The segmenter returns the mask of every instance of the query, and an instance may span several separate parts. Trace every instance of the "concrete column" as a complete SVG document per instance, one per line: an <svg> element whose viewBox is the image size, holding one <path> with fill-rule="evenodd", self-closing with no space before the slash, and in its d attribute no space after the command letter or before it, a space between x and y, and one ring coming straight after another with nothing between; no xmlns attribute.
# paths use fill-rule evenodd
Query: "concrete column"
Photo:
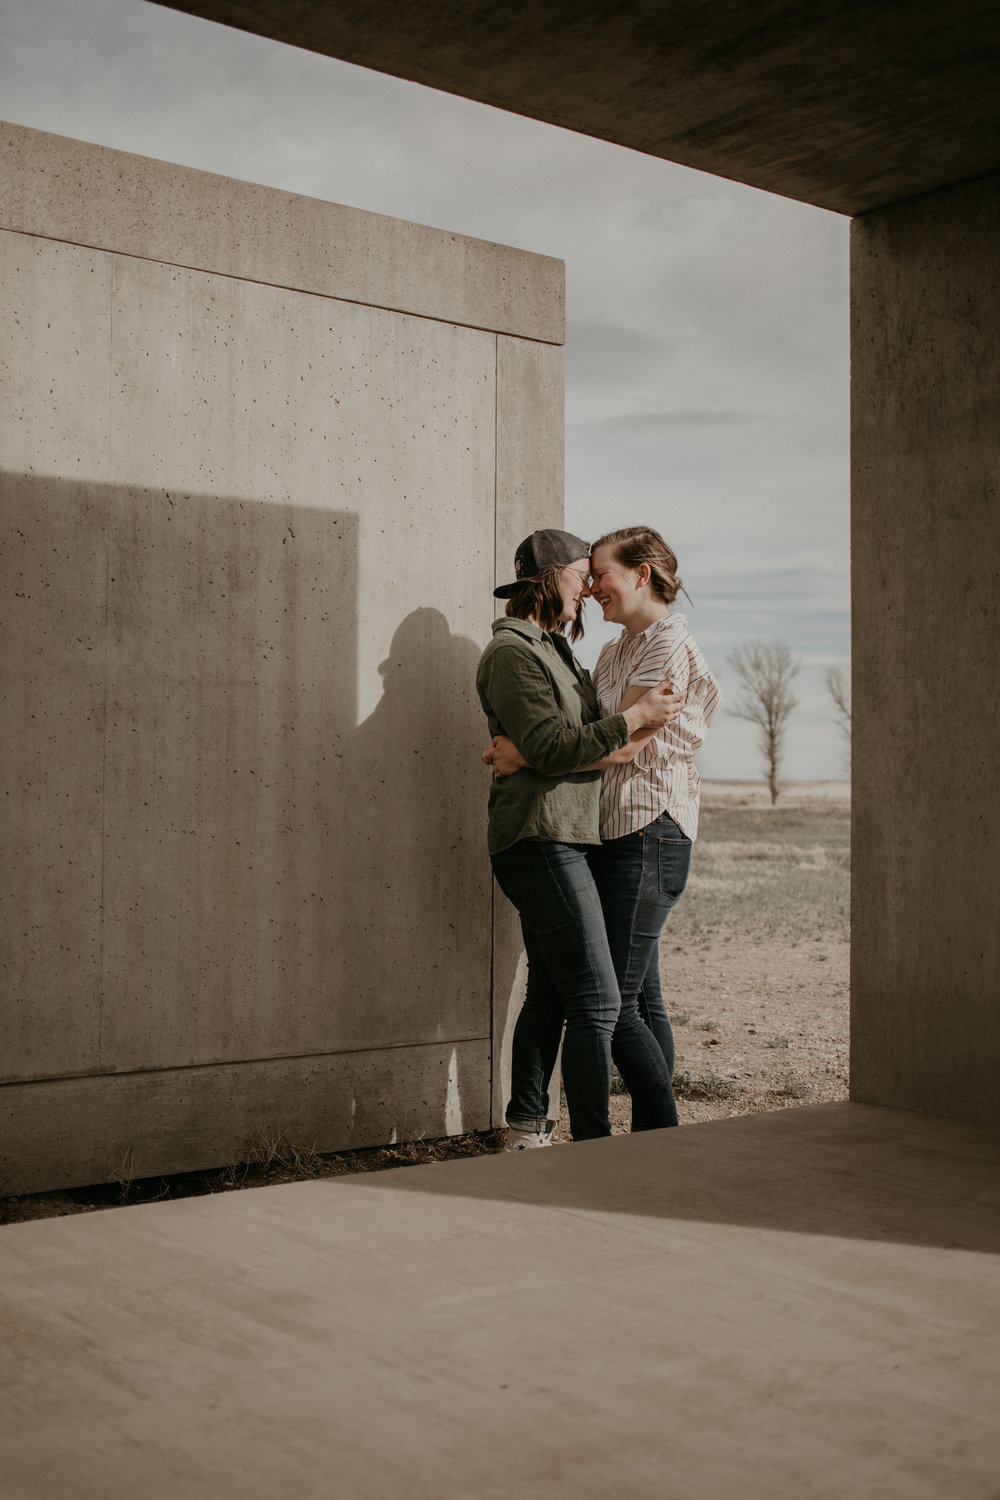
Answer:
<svg viewBox="0 0 1000 1500"><path fill-rule="evenodd" d="M854 1099L991 1124L1000 1123L1000 922L996 905L1000 862L1000 510L997 493L1000 470L1000 177L992 175L857 218L853 228L853 417L854 773L852 1022L852 1095Z"/></svg>

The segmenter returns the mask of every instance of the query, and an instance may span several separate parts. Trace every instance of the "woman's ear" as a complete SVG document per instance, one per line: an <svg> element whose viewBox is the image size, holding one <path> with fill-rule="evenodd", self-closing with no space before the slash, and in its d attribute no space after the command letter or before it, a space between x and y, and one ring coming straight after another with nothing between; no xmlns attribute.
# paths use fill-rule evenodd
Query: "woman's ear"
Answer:
<svg viewBox="0 0 1000 1500"><path fill-rule="evenodd" d="M646 563L641 563L636 570L639 587L649 585L651 578L651 567Z"/></svg>

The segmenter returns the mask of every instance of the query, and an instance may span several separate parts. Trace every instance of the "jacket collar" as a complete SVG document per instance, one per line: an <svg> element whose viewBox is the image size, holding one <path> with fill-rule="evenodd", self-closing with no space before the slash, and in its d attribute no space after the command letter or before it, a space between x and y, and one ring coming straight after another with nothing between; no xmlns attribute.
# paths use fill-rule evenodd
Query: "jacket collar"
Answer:
<svg viewBox="0 0 1000 1500"><path fill-rule="evenodd" d="M532 622L511 617L502 617L493 622L492 629L494 636L498 635L501 631L508 630L521 634L532 640L544 640L548 638L547 634L538 626Z"/></svg>
<svg viewBox="0 0 1000 1500"><path fill-rule="evenodd" d="M508 631L518 634L530 640L548 644L571 670L580 681L585 683L589 681L576 659L569 641L564 635L554 632L545 632L534 623L510 617L503 617L494 621L492 627L494 639L502 632Z"/></svg>

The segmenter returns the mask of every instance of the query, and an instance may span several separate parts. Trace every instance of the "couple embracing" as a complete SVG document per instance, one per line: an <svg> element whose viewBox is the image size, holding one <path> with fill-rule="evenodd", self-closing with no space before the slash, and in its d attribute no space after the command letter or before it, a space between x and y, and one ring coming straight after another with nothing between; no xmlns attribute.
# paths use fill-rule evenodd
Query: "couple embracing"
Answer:
<svg viewBox="0 0 1000 1500"><path fill-rule="evenodd" d="M719 689L681 614L669 612L681 588L675 555L655 530L636 526L607 534L592 546L562 530L537 530L516 549L514 582L494 590L508 604L479 663L477 686L493 741L482 757L495 771L489 799L489 848L495 879L519 912L528 963L527 991L513 1037L511 1102L507 1105L508 1149L548 1145L555 1125L548 1117L548 1086L563 1033L562 1075L574 1141L610 1135L609 1102L612 1058L633 1100L632 1130L648 1130L678 1124L672 1086L673 1038L659 983L658 937L668 913L685 886L698 819L699 777L693 759L718 704ZM623 626L621 635L601 652L592 677L577 661L570 646L583 635L583 599L596 598L606 621Z"/></svg>

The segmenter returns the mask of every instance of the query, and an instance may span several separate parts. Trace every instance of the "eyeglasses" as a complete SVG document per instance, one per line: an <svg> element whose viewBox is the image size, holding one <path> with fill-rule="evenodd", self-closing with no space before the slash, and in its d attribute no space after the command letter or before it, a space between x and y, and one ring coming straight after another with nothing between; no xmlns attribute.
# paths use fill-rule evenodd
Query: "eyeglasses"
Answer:
<svg viewBox="0 0 1000 1500"><path fill-rule="evenodd" d="M591 575L589 571L582 572L577 569L567 565L563 570L571 573L578 578L585 584L589 586L591 582Z"/></svg>

